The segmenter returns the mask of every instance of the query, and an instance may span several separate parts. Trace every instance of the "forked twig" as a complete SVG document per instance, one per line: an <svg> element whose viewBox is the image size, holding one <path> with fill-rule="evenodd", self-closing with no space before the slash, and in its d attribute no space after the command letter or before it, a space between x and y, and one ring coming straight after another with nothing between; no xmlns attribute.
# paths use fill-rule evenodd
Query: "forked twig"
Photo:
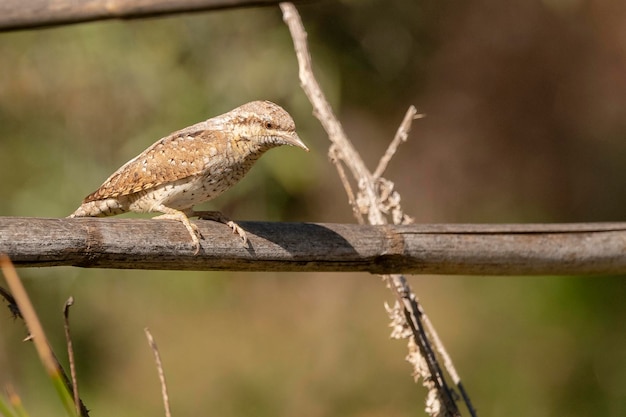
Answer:
<svg viewBox="0 0 626 417"><path fill-rule="evenodd" d="M381 177L385 169L400 143L406 140L412 122L416 117L415 107L410 107L392 142L380 162L374 174L369 171L349 140L331 108L313 74L310 55L306 39L307 35L295 6L291 3L280 3L284 21L290 30L299 66L299 73L301 85L313 107L313 113L320 121L333 144L331 150L336 167L344 162L358 183L359 191L356 199L350 197L352 191L346 178L341 178L351 201L356 201L352 211L368 214L369 223L375 225L387 224L388 220L383 213L391 214L394 224L407 223L412 220L403 213L399 203L400 197L398 193L393 191L393 183ZM384 275L383 279L396 296L404 313L393 316L401 322L400 327L408 329L411 340L419 346L419 353L414 351L409 343L410 355L419 354L423 358L412 362L415 374L421 376L424 382L429 388L427 411L433 416L460 416L453 392L448 388L434 352L431 347L422 323L421 307L403 275ZM438 351L446 351L438 338L434 341L439 344ZM468 401L468 408L474 417L475 414ZM446 360L446 364L451 365L451 361ZM338 168L340 175L343 170Z"/></svg>
<svg viewBox="0 0 626 417"><path fill-rule="evenodd" d="M161 360L157 345L151 333L147 327L144 330L144 331L154 355L161 388L162 397L164 404L165 413L166 417L171 417L171 412L166 382Z"/></svg>

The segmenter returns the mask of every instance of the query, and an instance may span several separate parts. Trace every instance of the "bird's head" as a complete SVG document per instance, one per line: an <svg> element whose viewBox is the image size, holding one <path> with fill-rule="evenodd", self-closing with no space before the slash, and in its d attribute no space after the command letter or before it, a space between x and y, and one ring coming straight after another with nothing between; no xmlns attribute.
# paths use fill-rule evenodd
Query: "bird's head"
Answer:
<svg viewBox="0 0 626 417"><path fill-rule="evenodd" d="M296 133L295 123L289 113L276 104L269 101L253 101L236 108L225 115L229 116L234 135L238 145L263 152L271 148L284 145L295 146L303 149L308 152L309 150Z"/></svg>

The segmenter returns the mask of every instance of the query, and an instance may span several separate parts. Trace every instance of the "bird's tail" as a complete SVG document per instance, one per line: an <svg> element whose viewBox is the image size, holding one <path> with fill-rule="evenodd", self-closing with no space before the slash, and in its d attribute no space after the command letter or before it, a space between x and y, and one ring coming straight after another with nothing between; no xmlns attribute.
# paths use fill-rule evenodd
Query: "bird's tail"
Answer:
<svg viewBox="0 0 626 417"><path fill-rule="evenodd" d="M100 217L111 216L124 213L127 211L117 199L113 198L91 201L84 203L74 211L68 218L81 217Z"/></svg>

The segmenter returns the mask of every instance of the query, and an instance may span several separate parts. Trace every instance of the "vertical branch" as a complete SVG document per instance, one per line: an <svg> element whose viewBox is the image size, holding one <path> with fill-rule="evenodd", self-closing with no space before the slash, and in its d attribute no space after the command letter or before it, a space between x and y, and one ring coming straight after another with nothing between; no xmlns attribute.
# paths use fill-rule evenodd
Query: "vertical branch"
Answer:
<svg viewBox="0 0 626 417"><path fill-rule="evenodd" d="M393 183L382 178L382 174L401 142L406 141L412 122L417 116L415 108L410 107L394 138L379 164L374 174L370 172L346 135L341 124L334 114L312 71L311 58L307 44L307 35L295 6L291 3L280 3L284 20L290 31L299 66L299 76L302 87L313 107L313 113L321 123L332 143L330 152L332 161L336 166L357 220L362 223L361 213L367 213L369 223L373 225L381 225L389 223L384 213L391 213L394 224L407 223L412 220L401 211L399 194L393 190ZM383 275L383 279L396 297L402 313L393 315L394 324L408 330L410 358L414 368L415 375L420 376L429 390L427 402L427 412L433 416L460 416L453 393L448 387L422 322L422 309L403 275ZM356 199L343 170L342 163L349 169L358 185L358 191ZM437 337L438 351L446 351ZM420 349L414 350L415 344ZM474 415L473 411L469 405L470 412Z"/></svg>
<svg viewBox="0 0 626 417"><path fill-rule="evenodd" d="M299 65L299 76L302 88L314 108L314 114L318 119L327 133L332 143L339 149L343 160L351 171L354 178L359 181L359 187L366 196L367 201L373 202L377 200L375 187L372 176L347 136L341 124L334 114L332 109L313 73L311 59L306 40L307 35L297 10L292 3L280 3L280 7L283 13L283 19L289 28L294 44L294 48ZM367 210L370 224L385 224L386 220L379 209L375 205Z"/></svg>
<svg viewBox="0 0 626 417"><path fill-rule="evenodd" d="M353 213L359 224L365 224L363 217L354 193L351 185L348 179L341 161L341 157L337 148L335 145L331 145L328 152L330 161L334 164L337 170L340 179L348 197L348 201L353 211Z"/></svg>
<svg viewBox="0 0 626 417"><path fill-rule="evenodd" d="M79 395L75 364L73 346L70 333L69 318L69 308L73 305L74 299L70 296L66 302L63 309L64 317L64 326L68 355L68 359L70 367L70 373L73 392L73 396L77 415L81 415L81 401Z"/></svg>

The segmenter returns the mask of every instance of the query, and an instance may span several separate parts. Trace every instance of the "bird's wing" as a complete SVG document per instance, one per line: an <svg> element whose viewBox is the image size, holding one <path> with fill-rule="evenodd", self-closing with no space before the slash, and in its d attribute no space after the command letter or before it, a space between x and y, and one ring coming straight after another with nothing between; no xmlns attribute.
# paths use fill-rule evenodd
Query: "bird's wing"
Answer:
<svg viewBox="0 0 626 417"><path fill-rule="evenodd" d="M200 174L206 165L207 158L214 158L226 142L225 134L217 130L207 130L205 124L201 123L184 129L159 140L139 155L128 162L111 175L99 188L84 199L83 203L131 194L164 184Z"/></svg>

